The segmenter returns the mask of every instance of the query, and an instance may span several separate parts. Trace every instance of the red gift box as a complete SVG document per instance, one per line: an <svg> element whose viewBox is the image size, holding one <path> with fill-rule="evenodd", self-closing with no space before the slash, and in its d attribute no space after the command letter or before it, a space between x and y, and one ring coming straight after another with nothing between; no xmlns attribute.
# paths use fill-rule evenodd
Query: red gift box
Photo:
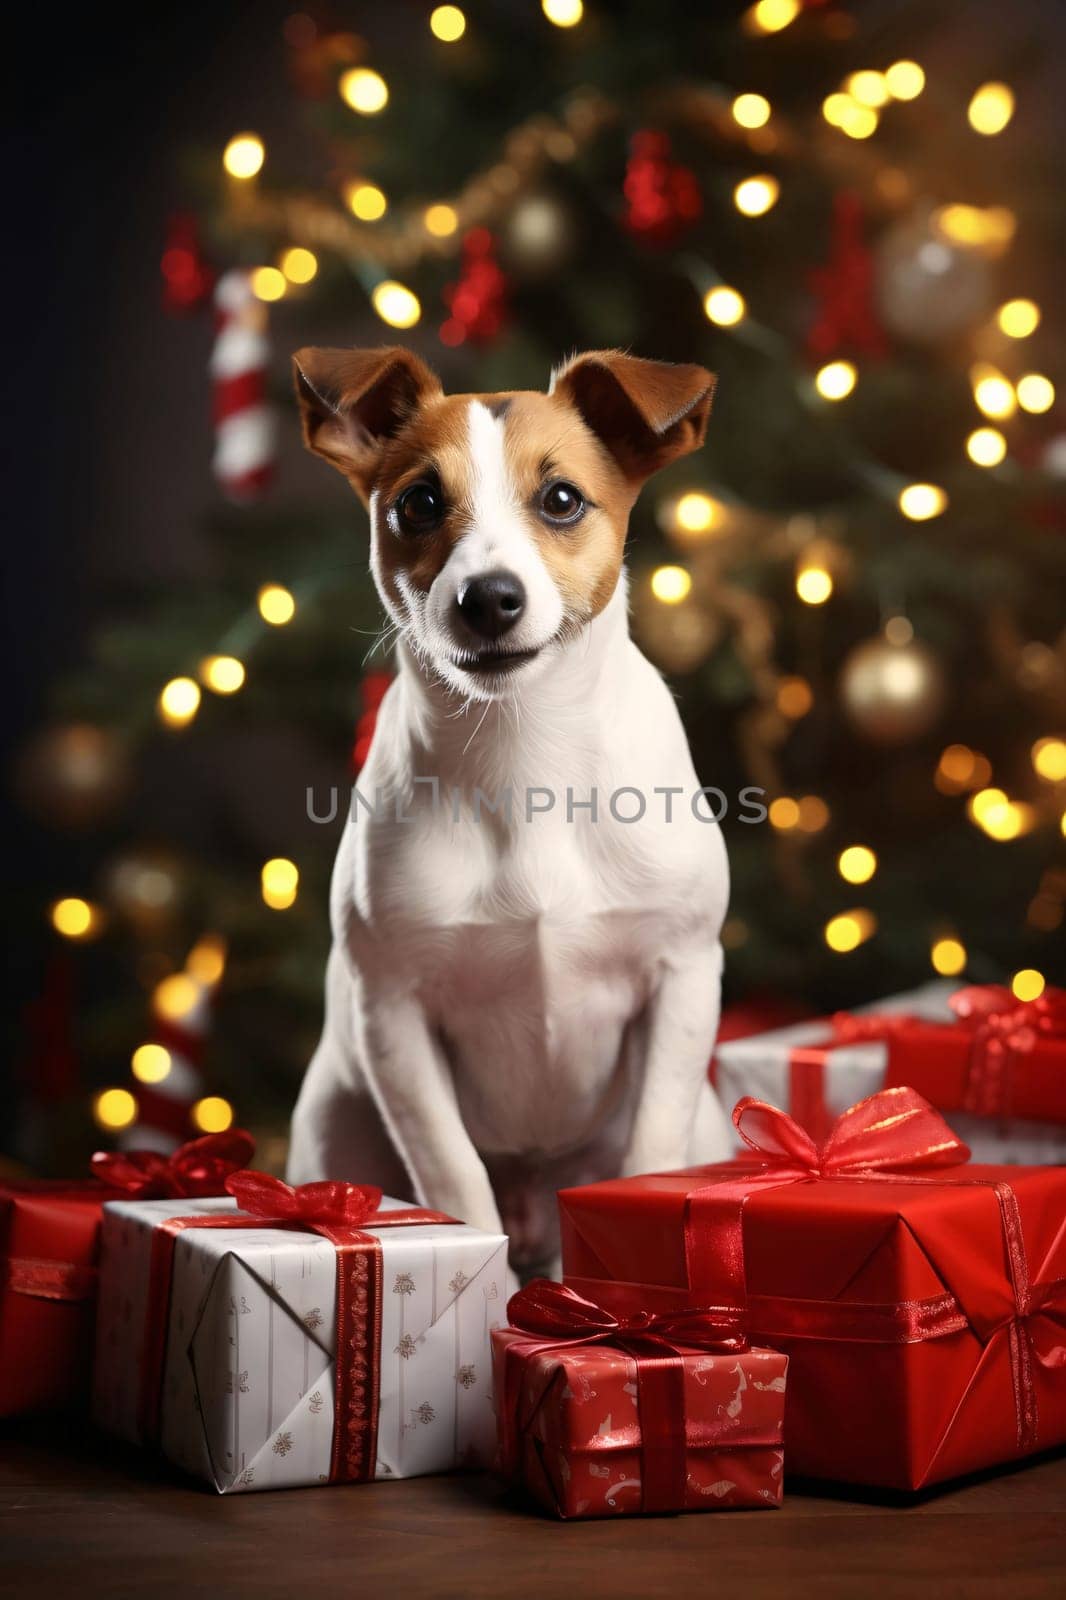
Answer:
<svg viewBox="0 0 1066 1600"><path fill-rule="evenodd" d="M537 1279L511 1299L508 1316L524 1326L495 1330L492 1335L502 1473L563 1520L639 1513L775 1507L780 1504L783 1472L782 1436L787 1358L776 1351L754 1349L711 1317L697 1313L659 1319L638 1315L626 1325L562 1286Z"/></svg>
<svg viewBox="0 0 1066 1600"><path fill-rule="evenodd" d="M93 1339L97 1247L103 1201L118 1196L99 1183L26 1182L0 1186L0 1416L66 1407L87 1398Z"/></svg>
<svg viewBox="0 0 1066 1600"><path fill-rule="evenodd" d="M0 1185L0 1416L64 1408L87 1403L94 1336L97 1256L103 1204L109 1200L152 1195L204 1195L221 1193L225 1176L247 1163L255 1146L250 1135L236 1128L190 1142L167 1158L152 1152L102 1152L92 1159L97 1178L78 1182L27 1181Z"/></svg>
<svg viewBox="0 0 1066 1600"><path fill-rule="evenodd" d="M840 1117L820 1148L786 1114L760 1102L741 1101L733 1119L757 1158L564 1190L560 1197L565 1282L614 1311L669 1310L697 1298L743 1318L751 1338L790 1355L785 1435L791 1472L910 1491L973 1470L1009 1461L1066 1440L1066 1169L966 1165L968 1152L939 1116L911 1090L899 1088L873 1095Z"/></svg>
<svg viewBox="0 0 1066 1600"><path fill-rule="evenodd" d="M1048 989L1035 1001L1018 1002L1007 989L991 985L963 989L950 997L955 1023L940 1024L919 1018L896 1019L885 1035L888 1048L885 1087L908 1084L943 1111L965 1111L986 1117L1037 1120L1066 1124L1066 990ZM869 1016L861 1021L874 1025L877 1019Z"/></svg>

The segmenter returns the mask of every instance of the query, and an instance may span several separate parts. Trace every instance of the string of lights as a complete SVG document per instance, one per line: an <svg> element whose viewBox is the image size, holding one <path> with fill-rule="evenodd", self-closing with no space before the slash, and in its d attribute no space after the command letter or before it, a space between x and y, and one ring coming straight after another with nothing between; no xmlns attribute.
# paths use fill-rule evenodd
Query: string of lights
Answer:
<svg viewBox="0 0 1066 1600"><path fill-rule="evenodd" d="M264 305L312 292L326 254L352 272L381 323L408 331L424 317L421 297L405 278L426 264L455 257L471 229L494 226L557 165L570 167L597 139L628 121L626 108L598 89L571 92L557 108L517 124L491 162L450 195L399 205L369 173L348 173L329 197L271 189L267 149L257 133L238 132L222 151L230 226L239 238L277 243L269 258L248 269L251 291ZM659 526L678 555L638 577L634 603L660 609L683 653L688 640L696 660L706 647L708 606L727 620L752 683L754 706L741 719L740 736L747 758L771 794L768 817L778 848L795 853L831 824L829 804L818 794L785 794L778 752L817 700L810 678L775 663L772 607L730 574L736 552L755 547L790 565L795 599L815 617L846 584L851 556L840 553L849 507L835 505L822 513L765 511L710 481L664 495L655 507ZM968 376L975 413L956 460L921 480L887 467L857 444L847 427L849 403L868 377L860 353L799 360L789 339L751 309L744 287L723 277L706 257L686 248L667 257L675 278L696 293L711 327L772 364L814 425L834 428L855 488L917 525L948 514L956 478L972 470L1008 485L1025 473L1011 430L1053 410L1056 386L1029 351L1040 344L1041 307L1022 294L1004 300L976 330ZM885 119L933 90L919 62L900 59L849 73L805 124L788 119L762 94L734 86L682 83L652 98L653 111L736 147L746 168L727 175L729 204L755 227L789 196L789 168L813 159L894 215L915 199L908 182L870 143ZM939 793L958 800L971 824L990 840L1007 844L1056 816L1066 836L1060 786L1066 782L1066 741L1049 733L1032 744L1029 756L1039 795L1024 800L995 785L989 757L958 742L944 746L930 780ZM157 720L178 732L193 725L208 694L228 697L245 688L260 641L297 620L320 579L294 585L265 582L207 654L167 681L157 695ZM925 251L999 261L1012 248L1018 220L1009 206L938 199L928 211ZM153 992L153 1013L173 1023L192 1014L223 975L226 951L208 934L189 956L186 968L163 979ZM132 1056L133 1089L108 1088L94 1102L99 1124L120 1131L137 1117L136 1084L160 1083L173 1071L173 1052L149 1039ZM1017 99L1009 84L987 81L951 111L978 139L996 138L1011 126ZM371 63L361 62L338 73L336 91L355 119L373 120L390 107L390 83ZM888 609L882 635L902 695L912 691L921 646L903 609ZM824 944L837 955L856 950L878 931L878 916L870 906L849 905L826 918ZM90 941L107 926L103 906L66 896L51 907L52 926L66 940ZM274 857L261 866L259 892L264 908L283 913L296 903L301 876L296 862ZM751 38L780 34L802 15L800 0L757 0L739 21ZM871 845L851 840L835 852L835 873L849 890L873 883L881 865ZM964 972L970 955L955 929L930 925L929 961L939 975ZM473 27L459 6L441 5L427 13L428 28L441 47L468 40ZM1029 908L1031 927L1057 927L1066 887L1045 876ZM190 1115L203 1132L229 1126L234 1109L215 1095L197 1100ZM542 0L543 19L558 29L577 29L585 19L581 0ZM1037 997L1045 979L1027 966L1010 980L1019 1000Z"/></svg>

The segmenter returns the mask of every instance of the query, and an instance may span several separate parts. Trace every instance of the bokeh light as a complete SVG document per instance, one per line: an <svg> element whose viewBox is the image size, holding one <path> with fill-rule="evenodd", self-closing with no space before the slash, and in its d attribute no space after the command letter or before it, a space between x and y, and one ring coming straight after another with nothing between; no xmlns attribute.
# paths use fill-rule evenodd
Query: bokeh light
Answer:
<svg viewBox="0 0 1066 1600"><path fill-rule="evenodd" d="M754 93L744 93L735 98L732 105L732 115L739 126L752 130L762 127L768 122L771 114L770 102L764 96Z"/></svg>
<svg viewBox="0 0 1066 1600"><path fill-rule="evenodd" d="M683 567L676 565L665 565L656 569L652 574L650 581L651 590L656 599L667 604L677 604L686 598L691 591L692 581L690 573Z"/></svg>
<svg viewBox="0 0 1066 1600"><path fill-rule="evenodd" d="M233 1106L221 1096L211 1095L202 1098L195 1102L190 1109L190 1118L194 1126L203 1133L216 1133L225 1131L232 1125L234 1118Z"/></svg>
<svg viewBox="0 0 1066 1600"><path fill-rule="evenodd" d="M720 326L733 326L742 320L746 311L746 305L743 297L737 290L720 284L708 291L704 298L703 304L706 317L713 323Z"/></svg>
<svg viewBox="0 0 1066 1600"><path fill-rule="evenodd" d="M132 1125L136 1120L138 1112L137 1102L133 1094L125 1088L111 1087L100 1091L93 1099L93 1114L98 1126L109 1131L117 1131Z"/></svg>
<svg viewBox="0 0 1066 1600"><path fill-rule="evenodd" d="M1013 92L1005 83L991 82L983 85L975 92L969 104L967 114L971 127L977 132L986 136L998 134L1007 127L1013 115L1015 104Z"/></svg>
<svg viewBox="0 0 1066 1600"><path fill-rule="evenodd" d="M97 930L102 916L89 901L79 897L65 897L54 903L50 910L50 920L55 931L65 938L73 940L83 940L91 937Z"/></svg>
<svg viewBox="0 0 1066 1600"><path fill-rule="evenodd" d="M170 1052L160 1044L151 1042L140 1045L133 1053L131 1061L131 1069L133 1076L143 1083L152 1084L161 1082L168 1077L172 1069L172 1058Z"/></svg>
<svg viewBox="0 0 1066 1600"><path fill-rule="evenodd" d="M273 858L265 863L261 870L261 892L264 903L273 910L285 910L292 906L297 897L299 878L298 869L292 861L285 858Z"/></svg>
<svg viewBox="0 0 1066 1600"><path fill-rule="evenodd" d="M237 692L243 685L246 677L245 667L238 658L226 655L213 655L204 659L200 666L201 681L216 694L227 695Z"/></svg>
<svg viewBox="0 0 1066 1600"><path fill-rule="evenodd" d="M178 727L186 725L194 718L201 703L201 691L195 680L183 676L171 680L166 684L159 697L158 708L162 721L171 726Z"/></svg>
<svg viewBox="0 0 1066 1600"><path fill-rule="evenodd" d="M922 521L929 520L941 514L945 509L948 502L946 492L936 484L918 482L907 485L900 493L898 499L899 509L909 520Z"/></svg>
<svg viewBox="0 0 1066 1600"><path fill-rule="evenodd" d="M931 964L938 974L945 977L957 977L964 971L967 961L967 951L961 941L952 936L944 936L934 941L930 951Z"/></svg>
<svg viewBox="0 0 1066 1600"><path fill-rule="evenodd" d="M969 457L977 466L992 467L1002 462L1007 452L1007 442L1003 434L997 429L990 427L984 427L973 431L967 438L966 450Z"/></svg>
<svg viewBox="0 0 1066 1600"><path fill-rule="evenodd" d="M839 855L837 864L840 875L845 881L854 884L861 884L871 880L877 869L877 855L869 847L856 845L845 848Z"/></svg>
<svg viewBox="0 0 1066 1600"><path fill-rule="evenodd" d="M759 175L742 180L734 189L734 202L738 211L747 216L754 217L764 215L774 206L779 196L780 187L777 179L769 175Z"/></svg>
<svg viewBox="0 0 1066 1600"><path fill-rule="evenodd" d="M449 43L454 42L461 38L466 29L466 18L461 9L451 4L439 5L430 13L429 26L434 36L442 42Z"/></svg>
<svg viewBox="0 0 1066 1600"><path fill-rule="evenodd" d="M342 75L338 85L341 96L350 108L362 115L375 115L385 108L389 98L388 87L383 77L371 68L360 67L349 70Z"/></svg>
<svg viewBox="0 0 1066 1600"><path fill-rule="evenodd" d="M371 295L372 304L377 314L387 325L401 329L407 329L417 324L421 316L421 303L413 292L401 283L391 280L385 280L376 285Z"/></svg>
<svg viewBox="0 0 1066 1600"><path fill-rule="evenodd" d="M847 397L854 390L857 379L857 371L853 364L846 360L835 360L825 365L816 373L814 381L818 393L825 399L836 401Z"/></svg>
<svg viewBox="0 0 1066 1600"><path fill-rule="evenodd" d="M289 622L295 614L296 608L295 600L289 589L277 584L267 584L260 589L257 598L258 609L264 620L273 626L280 626Z"/></svg>
<svg viewBox="0 0 1066 1600"><path fill-rule="evenodd" d="M231 138L223 153L223 164L226 171L230 176L240 180L248 180L255 176L262 168L265 158L265 148L258 136L252 133L244 133Z"/></svg>
<svg viewBox="0 0 1066 1600"><path fill-rule="evenodd" d="M860 908L836 915L827 922L824 929L824 939L830 950L839 953L847 953L857 948L876 932L876 919L868 909Z"/></svg>

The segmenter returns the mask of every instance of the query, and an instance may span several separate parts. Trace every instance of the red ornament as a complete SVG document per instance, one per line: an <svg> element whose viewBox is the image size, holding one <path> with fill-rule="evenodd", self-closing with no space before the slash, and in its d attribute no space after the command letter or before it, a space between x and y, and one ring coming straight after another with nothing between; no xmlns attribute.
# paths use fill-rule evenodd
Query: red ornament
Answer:
<svg viewBox="0 0 1066 1600"><path fill-rule="evenodd" d="M664 246L674 243L702 214L702 198L697 179L691 170L671 160L671 145L667 134L642 129L633 136L623 186L626 205L624 224L630 232L654 245Z"/></svg>
<svg viewBox="0 0 1066 1600"><path fill-rule="evenodd" d="M479 227L469 231L463 240L461 273L458 281L445 287L442 297L451 314L440 327L439 336L445 345L456 346L466 342L489 343L500 333L506 318L507 279L495 258L496 240L487 229Z"/></svg>
<svg viewBox="0 0 1066 1600"><path fill-rule="evenodd" d="M392 681L392 675L386 672L373 672L365 675L360 686L362 711L356 725L355 737L351 753L350 763L353 776L357 776L368 757L381 703Z"/></svg>
<svg viewBox="0 0 1066 1600"><path fill-rule="evenodd" d="M855 193L839 192L834 200L829 261L810 273L809 284L816 301L816 315L806 338L808 355L820 361L845 352L867 355L877 360L885 357L888 347L885 332L876 314L874 298L874 262L863 236L861 200Z"/></svg>
<svg viewBox="0 0 1066 1600"><path fill-rule="evenodd" d="M165 244L161 260L164 309L175 314L195 309L206 301L214 284L215 275L202 253L197 220L192 214L173 213L168 221Z"/></svg>

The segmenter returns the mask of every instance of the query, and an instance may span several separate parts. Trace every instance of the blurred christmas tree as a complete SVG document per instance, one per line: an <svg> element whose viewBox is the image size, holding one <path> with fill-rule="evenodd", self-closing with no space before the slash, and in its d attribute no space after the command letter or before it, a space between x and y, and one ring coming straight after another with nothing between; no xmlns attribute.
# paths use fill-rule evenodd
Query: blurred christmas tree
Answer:
<svg viewBox="0 0 1066 1600"><path fill-rule="evenodd" d="M1061 612L1066 441L1047 370L1058 362L1039 304L1053 257L1057 176L1050 147L1025 122L1032 48L973 72L917 65L946 23L942 8L763 0L751 7L517 1L485 7L340 7L332 20L300 13L283 25L301 160L288 166L250 132L203 158L161 258L166 308L219 319L212 373L220 487L236 504L217 517L217 587L145 594L134 619L109 629L22 766L30 803L105 827L111 857L96 886L54 911L58 933L80 940L105 930L121 968L87 1037L92 1081L125 1090L96 1106L104 1125L177 1135L188 1123L218 1127L230 1116L280 1132L318 1027L331 863L349 784L365 753L388 660L369 572L363 512L322 476L311 508L272 478L271 408L294 433L287 355L301 343L409 341L459 391L544 387L552 365L571 350L619 345L659 358L703 362L721 375L707 449L650 486L633 517L631 561L634 633L675 687L702 781L723 791L735 889L726 935L728 996L778 993L818 1007L868 999L939 973L1034 986L1051 973L1066 884L1061 866L1066 648ZM254 784L236 784L222 759L230 739L254 726L263 736ZM119 809L136 768L142 797L168 795L166 837ZM767 790L768 823L742 824L735 797L749 783ZM179 800L192 772L211 805L183 817ZM271 802L274 857L248 819ZM307 812L329 813L331 784L340 788L339 818L326 827ZM214 1012L206 1069L196 1065L209 1010Z"/></svg>

